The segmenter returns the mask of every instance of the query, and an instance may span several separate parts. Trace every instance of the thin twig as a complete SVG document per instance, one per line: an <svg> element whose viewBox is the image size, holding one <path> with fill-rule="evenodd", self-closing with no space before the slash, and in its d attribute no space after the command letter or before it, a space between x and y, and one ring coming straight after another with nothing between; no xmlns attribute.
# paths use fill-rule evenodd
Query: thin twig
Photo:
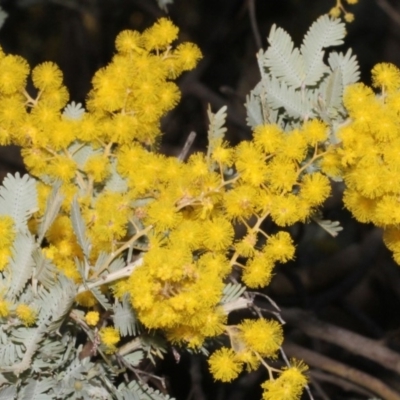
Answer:
<svg viewBox="0 0 400 400"><path fill-rule="evenodd" d="M334 375L317 370L313 370L309 371L309 375L311 379L311 385L315 385L315 381L320 381L327 382L334 385L339 387L348 392L351 391L360 394L369 398L373 397L373 392L366 390L351 382L347 380L340 377L334 376Z"/></svg>
<svg viewBox="0 0 400 400"><path fill-rule="evenodd" d="M112 272L107 275L103 277L98 278L95 282L88 282L84 285L81 285L78 289L78 294L92 289L96 287L102 286L115 281L118 280L129 277L135 269L143 264L143 258L140 258L135 261L129 264L125 267L114 272Z"/></svg>
<svg viewBox="0 0 400 400"><path fill-rule="evenodd" d="M355 354L362 356L375 362L390 370L400 374L400 355L382 345L380 341L367 338L361 335L325 322L319 320L308 313L298 309L282 309L282 316L287 324L296 326L309 336L332 343L345 349Z"/></svg>
<svg viewBox="0 0 400 400"><path fill-rule="evenodd" d="M261 35L260 35L256 17L255 0L248 0L248 10L250 21L252 31L256 45L257 49L260 49L262 46Z"/></svg>
<svg viewBox="0 0 400 400"><path fill-rule="evenodd" d="M319 396L320 398L321 396L322 400L330 400L328 396L320 384L317 379L312 376L310 376L310 382Z"/></svg>
<svg viewBox="0 0 400 400"><path fill-rule="evenodd" d="M386 0L377 0L377 4L388 16L390 18L397 24L400 25L400 13Z"/></svg>
<svg viewBox="0 0 400 400"><path fill-rule="evenodd" d="M178 157L179 162L180 161L184 161L185 160L190 149L196 137L196 133L193 131L192 131L187 138L187 139Z"/></svg>

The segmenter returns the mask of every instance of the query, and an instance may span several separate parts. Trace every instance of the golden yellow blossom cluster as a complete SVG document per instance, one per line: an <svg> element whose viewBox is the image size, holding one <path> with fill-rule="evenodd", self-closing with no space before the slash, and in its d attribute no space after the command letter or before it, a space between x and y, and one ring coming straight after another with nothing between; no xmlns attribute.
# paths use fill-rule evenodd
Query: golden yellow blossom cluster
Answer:
<svg viewBox="0 0 400 400"><path fill-rule="evenodd" d="M3 271L6 265L8 264L10 256L12 255L12 247L15 237L14 222L11 216L4 215L0 215L0 230L1 234L0 247L0 271Z"/></svg>
<svg viewBox="0 0 400 400"><path fill-rule="evenodd" d="M393 251L396 262L400 264L400 204L399 200L400 188L400 70L392 64L382 63L376 65L372 71L372 78L373 86L381 92L376 96L373 89L361 83L349 86L345 91L344 102L350 117L349 122L338 130L337 134L342 143L337 152L337 156L342 166L342 172L346 186L344 197L345 206L351 211L356 219L365 223L370 222L384 229L384 240L388 248Z"/></svg>
<svg viewBox="0 0 400 400"><path fill-rule="evenodd" d="M348 12L343 4L343 0L336 0L336 5L330 9L329 13L332 17L336 18L340 17L343 12L344 20L349 23L354 21L354 14L350 12ZM358 0L346 0L346 1L349 5L353 5L358 3Z"/></svg>
<svg viewBox="0 0 400 400"><path fill-rule="evenodd" d="M285 400L291 400L300 399L304 388L307 384L307 378L304 373L309 369L302 361L292 360L290 367L285 368L281 371L279 371L279 376L274 379L270 379L261 385L264 390L262 400L274 400L278 399Z"/></svg>
<svg viewBox="0 0 400 400"><path fill-rule="evenodd" d="M223 347L212 354L208 361L210 370L215 378L224 382L229 382L236 378L245 366L249 370L254 370L258 368L264 358L275 358L283 340L283 331L281 325L277 322L273 320L257 319L259 320L245 320L236 326L229 326L227 332L230 340L231 348Z"/></svg>
<svg viewBox="0 0 400 400"><path fill-rule="evenodd" d="M237 326L232 326L228 329L231 344L231 348L223 347L212 354L208 360L210 370L215 378L224 382L229 382L236 378L242 371L245 366L249 371L257 369L261 364L265 366L269 375L269 379L262 384L263 392L262 400L273 400L277 399L296 400L300 399L302 393L304 388L307 384L308 379L305 373L308 368L304 363L296 360L291 360L289 367L286 367L281 370L271 367L264 361L264 357L275 358L283 340L283 334L282 327L276 321L260 319L258 320L245 320Z"/></svg>
<svg viewBox="0 0 400 400"><path fill-rule="evenodd" d="M16 312L17 317L22 321L25 326L29 326L34 324L36 322L37 312L33 308L26 304L19 304L16 308L15 312Z"/></svg>
<svg viewBox="0 0 400 400"><path fill-rule="evenodd" d="M149 196L152 189L156 194L153 200L135 210L137 217L143 226L152 226L152 233L148 235L148 251L144 256L143 265L135 270L127 283L119 283L115 289L117 295L121 296L129 289L133 305L140 319L150 329L164 329L171 342L184 342L193 347L201 346L205 338L221 335L226 329L226 316L220 304L223 293L225 279L235 269L241 271L243 282L250 288L264 287L270 282L275 264L293 259L295 248L289 233L281 230L274 234L267 234L262 228L262 223L269 218L281 227L305 221L317 207L323 203L330 193L329 179L322 173L315 170L326 153L323 145L328 135L327 126L317 119L306 122L302 129L284 132L277 125L265 125L255 128L254 141L241 143L236 149L229 149L223 141L215 146L209 161L204 154L193 154L186 164L149 153L138 147L124 152L119 160L126 160L126 170L123 162L118 165L121 174L127 176L133 191L141 190ZM141 176L128 168L128 159L141 160ZM234 228L238 223L244 226L246 233L241 237L235 237ZM231 166L238 172L235 176L226 178L222 172Z"/></svg>
<svg viewBox="0 0 400 400"><path fill-rule="evenodd" d="M232 148L222 139L214 140L210 154L193 153L186 163L154 152L160 133L160 118L178 103L180 93L173 80L184 71L192 69L201 57L200 49L190 43L183 43L174 48L171 43L177 38L178 30L168 19L162 18L145 32L123 31L116 39L117 52L109 64L94 75L85 110L68 104L68 93L62 82L62 73L55 64L47 62L34 68L30 77L37 92L33 96L25 89L30 70L26 61L17 56L0 54L0 143L21 145L24 162L30 173L39 179L38 189L40 209L30 223L30 228L35 234L53 186L59 184L63 199L61 210L46 235L46 242L41 251L65 275L79 284L83 278L77 264L84 264L88 283L100 278L108 282L100 291L121 301L128 296L140 323L147 329L162 332L170 342L199 349L207 339L226 335L231 345L216 351L209 359L210 369L215 378L224 381L232 380L246 367L251 370L262 364L269 368L263 358L275 358L283 340L282 326L276 321L246 320L236 326L229 326L223 302L224 290L229 276L234 270L248 288L260 288L269 284L276 264L294 259L295 248L292 238L285 228L298 222L305 222L328 197L331 189L327 175L336 171L338 162L327 145L329 127L319 119L308 120L299 128L286 131L274 124L259 125L254 130L254 139ZM95 296L88 290L79 292L76 301L89 309L82 321L90 329L95 329L107 353L116 352L121 333L112 325L96 327L100 319ZM292 394L288 399L296 399L307 381L303 374L305 367L295 364L265 386L265 398L289 386ZM136 267L128 278L107 280L113 262L122 256L127 265L133 252L141 258L142 264ZM87 254L78 243L71 219L72 200L77 200L90 246ZM20 307L16 314L27 326L34 323L34 312ZM266 220L275 223L275 233L265 232ZM240 225L244 234L235 233Z"/></svg>
<svg viewBox="0 0 400 400"><path fill-rule="evenodd" d="M82 253L76 241L68 215L73 197L77 195L88 229L88 234L93 243L92 252L94 256L101 251L112 251L115 243L126 235L129 216L133 216L133 209L127 205L138 195L147 191L148 187L124 194L101 190L112 173L113 163L120 158L119 169L133 170L140 175L139 160L128 159L129 167L125 169L126 159L137 148L148 154L143 148L153 145L160 134L160 118L178 102L180 94L177 86L172 80L184 71L193 68L201 56L199 49L191 43L183 43L173 50L171 44L177 37L178 29L165 17L142 34L128 30L120 33L116 40L117 53L109 64L97 72L93 79L93 88L88 96L87 111L77 117L62 111L67 103L69 95L62 83L62 73L54 63L46 62L34 68L31 75L33 84L37 91L33 97L25 89L30 70L27 62L19 56L0 54L0 144L14 143L22 147L24 163L31 174L41 179L38 189L41 210L37 215L38 219L43 212L53 181L62 181L61 191L65 198L62 207L63 212L58 216L47 236L50 245L43 251L68 277L78 279L74 258L82 259ZM8 252L1 250L0 260L7 260ZM136 185L133 177L131 184Z"/></svg>

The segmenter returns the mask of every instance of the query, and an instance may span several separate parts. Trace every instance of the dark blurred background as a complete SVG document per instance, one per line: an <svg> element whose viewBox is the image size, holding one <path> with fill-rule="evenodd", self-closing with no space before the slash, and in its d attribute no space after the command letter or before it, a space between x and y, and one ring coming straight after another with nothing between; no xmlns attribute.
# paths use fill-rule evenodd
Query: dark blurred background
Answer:
<svg viewBox="0 0 400 400"><path fill-rule="evenodd" d="M267 36L273 22L284 28L299 45L310 24L336 4L334 0L175 0L168 8L168 14L159 8L155 0L2 0L0 4L9 15L0 32L0 43L5 52L18 54L26 58L32 67L43 61L52 60L61 67L72 100L84 103L93 73L109 62L114 52L114 39L121 30L130 29L142 31L153 24L157 18L168 15L180 29L179 41L192 41L199 45L205 57L196 69L183 75L178 82L182 92L182 101L162 122L163 136L161 151L172 156L179 153L189 133L193 130L198 134L191 151L203 151L207 144L207 108L210 103L214 112L226 104L228 108L228 140L233 144L251 138L251 130L246 126L244 102L247 95L260 78L255 57L260 45L265 49ZM400 400L400 269L392 260L390 252L383 246L380 229L357 223L343 208L341 201L342 186L338 182L323 211L325 219L339 220L344 229L335 239L314 223L290 228L298 246L296 261L278 267L271 286L264 291L283 308L282 315L286 322L286 348L289 355L304 359L313 367L310 373L310 389L315 399L369 399L375 397ZM359 0L359 4L345 6L356 17L353 23L347 25L348 35L341 51L351 47L358 56L362 81L370 83L370 70L375 63L385 61L400 65L400 0ZM260 383L268 378L263 370L242 375L234 384L217 384L211 379L203 356L184 353L179 363L170 355L156 368L164 376L171 393L176 399L223 400L260 399ZM23 171L18 149L7 147L0 150L0 178L8 172ZM363 385L367 380L382 388L380 395ZM255 303L263 310L272 307L259 295ZM369 349L371 357L360 354L360 345ZM358 334L342 343L342 339L348 331ZM248 313L231 316L232 320L252 315ZM362 338L373 339L364 343Z"/></svg>

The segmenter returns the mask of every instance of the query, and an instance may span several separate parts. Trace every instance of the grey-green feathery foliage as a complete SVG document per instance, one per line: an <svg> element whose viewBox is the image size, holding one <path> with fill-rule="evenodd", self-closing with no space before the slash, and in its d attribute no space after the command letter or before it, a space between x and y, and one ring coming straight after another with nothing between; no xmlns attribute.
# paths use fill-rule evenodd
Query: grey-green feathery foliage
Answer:
<svg viewBox="0 0 400 400"><path fill-rule="evenodd" d="M325 56L325 49L341 45L346 33L344 22L325 15L319 18L310 28L304 38L300 48L296 48L289 34L282 29L273 25L268 38L269 47L266 51L260 50L257 55L258 62L261 75L261 80L251 92L246 101L247 115L247 122L252 127L265 123L277 123L287 129L296 127L309 118L319 118L331 125L339 124L344 121L346 115L342 103L343 88L359 80L359 68L356 58L349 49L346 54L330 51L328 57Z"/></svg>
<svg viewBox="0 0 400 400"><path fill-rule="evenodd" d="M28 229L28 219L37 208L36 181L27 175L21 176L8 174L0 188L0 214L12 216L16 230L16 236L13 247L13 255L6 270L0 273L0 290L3 300L13 304L13 308L20 304L27 304L38 313L34 326L26 326L17 318L12 318L0 326L0 399L38 399L42 400L59 399L170 399L170 397L151 388L143 382L120 383L116 387L114 378L120 371L111 365L110 360L118 361L123 368L136 368L147 354L165 352L164 347L151 338L135 339L120 348L119 352L111 356L105 356L99 344L99 338L95 337L84 325L79 326L88 336L93 348L86 354L82 344L77 343L78 326L74 325L74 316L83 312L74 308L75 295L89 287L86 283L85 268L81 267L84 284L80 287L60 273L47 257L39 250L44 236L58 212L60 205L59 185L55 184L39 229L40 234L35 238ZM100 290L98 285L92 284L91 291L102 306L110 311L122 337L137 336L141 329L127 297L112 304ZM78 241L85 252L89 245L84 232L84 227L77 203L73 203L72 222ZM113 271L120 271L126 265L120 258L113 262ZM108 255L103 254L99 257L100 263ZM96 353L102 356L92 358Z"/></svg>

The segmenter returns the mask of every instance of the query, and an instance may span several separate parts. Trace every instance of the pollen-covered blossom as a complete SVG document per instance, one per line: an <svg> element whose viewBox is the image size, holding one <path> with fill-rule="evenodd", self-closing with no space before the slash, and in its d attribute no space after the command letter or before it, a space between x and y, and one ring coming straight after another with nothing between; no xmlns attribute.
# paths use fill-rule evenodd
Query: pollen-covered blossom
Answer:
<svg viewBox="0 0 400 400"><path fill-rule="evenodd" d="M249 258L244 269L243 273L242 278L245 284L250 288L257 288L267 286L270 282L272 278L272 272L275 264L272 258L265 254L257 251L253 257Z"/></svg>
<svg viewBox="0 0 400 400"><path fill-rule="evenodd" d="M14 221L10 216L6 215L0 215L0 230L1 234L0 249L0 272L4 269L8 263L11 256L11 250L15 236Z"/></svg>
<svg viewBox="0 0 400 400"><path fill-rule="evenodd" d="M307 201L309 205L313 207L322 204L326 200L329 195L331 190L330 181L326 176L318 172L313 173L305 175L301 183L300 196Z"/></svg>
<svg viewBox="0 0 400 400"><path fill-rule="evenodd" d="M37 313L36 311L26 304L19 304L16 308L15 312L16 312L17 317L25 324L23 325L29 326L33 325L36 321Z"/></svg>
<svg viewBox="0 0 400 400"><path fill-rule="evenodd" d="M10 302L0 297L0 318L3 318L8 316L10 312Z"/></svg>
<svg viewBox="0 0 400 400"><path fill-rule="evenodd" d="M260 125L255 127L254 132L254 140L256 144L262 148L265 153L275 153L280 147L283 143L284 139L284 133L278 125L274 124L266 124L264 125Z"/></svg>
<svg viewBox="0 0 400 400"><path fill-rule="evenodd" d="M270 257L275 261L285 262L289 260L293 259L295 250L293 243L293 241L288 232L281 231L276 234L271 236L270 236L265 247L263 251Z"/></svg>
<svg viewBox="0 0 400 400"><path fill-rule="evenodd" d="M253 320L245 319L238 326L240 330L240 337L243 341L248 349L258 353L263 357L274 357L281 345L283 340L283 330L281 325L277 321L262 319Z"/></svg>
<svg viewBox="0 0 400 400"><path fill-rule="evenodd" d="M373 67L372 72L372 78L373 86L377 88L383 88L389 91L395 91L400 89L400 71L395 65L388 63L379 63Z"/></svg>
<svg viewBox="0 0 400 400"><path fill-rule="evenodd" d="M16 93L16 92L25 88L26 83L29 72L29 66L25 59L19 56L13 55L0 56L0 93L6 95L12 95Z"/></svg>
<svg viewBox="0 0 400 400"><path fill-rule="evenodd" d="M89 326L94 326L98 323L99 319L99 313L95 311L89 311L85 316L85 320Z"/></svg>
<svg viewBox="0 0 400 400"><path fill-rule="evenodd" d="M234 350L224 347L214 352L208 359L209 368L214 378L223 382L229 382L236 378L242 370L243 364L237 357Z"/></svg>
<svg viewBox="0 0 400 400"><path fill-rule="evenodd" d="M299 400L308 380L304 373L308 368L302 361L291 360L292 366L284 369L276 379L271 379L263 383L262 386L264 390L262 400L274 400L278 399L283 400Z"/></svg>
<svg viewBox="0 0 400 400"><path fill-rule="evenodd" d="M400 223L400 184L399 165L400 143L398 138L400 133L400 119L396 107L396 102L391 101L398 93L400 89L400 70L392 64L383 63L375 66L372 71L373 85L382 90L382 95L376 96L370 87L360 84L351 85L347 88L344 97L344 103L347 108L351 119L349 124L339 129L338 136L342 140L341 147L337 149L337 154L342 161L342 174L346 187L343 199L345 205L360 222L371 222L384 229L385 244L393 251L396 262L400 261L399 252L394 240L396 231Z"/></svg>
<svg viewBox="0 0 400 400"><path fill-rule="evenodd" d="M60 87L62 83L63 76L61 71L57 65L51 62L44 62L33 69L32 74L32 79L35 87L41 90L48 89L56 89Z"/></svg>
<svg viewBox="0 0 400 400"><path fill-rule="evenodd" d="M349 23L353 21L354 19L354 14L347 11L345 7L344 8L343 0L337 0L335 6L330 9L329 14L331 17L336 18L340 17L343 12L344 15L344 20ZM358 3L358 0L346 0L347 3L351 5Z"/></svg>
<svg viewBox="0 0 400 400"><path fill-rule="evenodd" d="M101 341L106 347L106 351L107 353L111 353L115 352L116 348L116 344L120 341L120 336L119 331L115 328L111 326L107 326L109 327L104 327L99 330L99 334Z"/></svg>

